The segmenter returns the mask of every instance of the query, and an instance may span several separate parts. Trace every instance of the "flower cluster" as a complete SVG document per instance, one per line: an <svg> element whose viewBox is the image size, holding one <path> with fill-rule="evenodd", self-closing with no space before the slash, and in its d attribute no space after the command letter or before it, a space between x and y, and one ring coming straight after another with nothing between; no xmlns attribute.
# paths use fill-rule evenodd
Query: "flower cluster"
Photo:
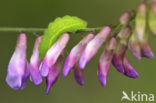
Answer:
<svg viewBox="0 0 156 103"><path fill-rule="evenodd" d="M119 32L112 30L111 26L105 26L100 32L95 35L92 33L87 34L79 43L72 48L65 61L63 69L63 77L66 77L71 70L72 70L76 81L81 85L84 85L83 72L85 67L88 63L95 55L103 44L106 43L105 48L99 59L98 68L98 75L99 81L102 86L106 86L107 77L109 70L111 64L113 64L116 69L121 73L131 78L138 78L139 76L138 74L131 64L126 53L129 47L131 52L137 59L141 59L141 57L154 58L154 55L150 47L148 40L147 25L148 25L151 31L156 35L156 2L152 0L149 10L149 14L145 3L141 2L138 8L135 19L131 24L130 17L132 13L131 11L126 12L121 15L120 19L120 23L122 27ZM7 73L6 81L10 87L16 90L19 89L24 89L26 85L28 78L36 85L41 85L43 76L46 80L47 86L46 90L46 94L48 94L50 90L51 86L53 86L57 80L60 74L63 62L63 58L65 49L70 39L70 35L67 33L62 34L58 40L51 47L47 52L43 60L40 60L39 55L39 45L42 37L40 36L36 38L36 40L31 58L29 63L27 62L26 57L27 41L27 37L25 33L21 33L18 37L15 51L12 56L8 66L8 75Z"/></svg>

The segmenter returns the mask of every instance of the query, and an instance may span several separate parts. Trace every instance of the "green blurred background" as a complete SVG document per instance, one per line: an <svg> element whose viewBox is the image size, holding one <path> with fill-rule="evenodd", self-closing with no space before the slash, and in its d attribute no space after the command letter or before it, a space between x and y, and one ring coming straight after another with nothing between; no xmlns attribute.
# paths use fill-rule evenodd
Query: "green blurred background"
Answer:
<svg viewBox="0 0 156 103"><path fill-rule="evenodd" d="M156 89L155 77L156 69L156 59L151 60L149 59L143 59L140 61L135 60L133 56L128 52L129 57L133 65L141 76L137 79L131 79L126 77L122 75L113 67L110 68L108 79L106 87L102 87L98 81L97 74L97 69L98 59L103 49L103 47L99 52L92 60L87 66L84 73L85 83L83 87L79 86L75 81L72 73L66 78L62 78L62 74L56 84L52 87L49 95L44 95L45 89L45 81L38 87L29 81L27 87L22 91L15 91L8 86L5 81L7 66L16 44L17 33L6 33L0 32L0 94L0 103L62 103L121 103L122 92L123 90L129 93L133 90L137 93L139 91L142 93L155 93ZM113 24L117 22L120 14L127 10L132 9L136 9L139 2L139 0L1 0L0 5L0 27L47 27L48 23L53 20L57 17L66 15L70 15L77 16L89 22L89 27L103 26L109 24ZM28 59L30 58L32 51L35 36L28 33ZM83 36L75 35L68 46L67 52L69 52L72 46L74 46ZM150 43L154 53L156 54L156 46L154 46L156 39L150 33ZM123 102L126 103L126 101Z"/></svg>

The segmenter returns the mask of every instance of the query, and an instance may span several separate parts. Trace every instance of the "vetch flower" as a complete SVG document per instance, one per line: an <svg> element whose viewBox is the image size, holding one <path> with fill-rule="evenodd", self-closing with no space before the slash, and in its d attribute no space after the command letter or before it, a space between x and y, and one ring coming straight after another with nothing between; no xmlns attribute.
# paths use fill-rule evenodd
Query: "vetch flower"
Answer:
<svg viewBox="0 0 156 103"><path fill-rule="evenodd" d="M108 26L104 27L94 38L94 39L91 40L87 45L85 49L84 49L80 58L79 65L80 69L84 69L84 68L86 65L96 53L100 47L106 40L111 32L111 28Z"/></svg>
<svg viewBox="0 0 156 103"><path fill-rule="evenodd" d="M17 41L17 43L15 51L12 56L8 66L8 68L6 80L7 84L12 88L16 90L19 89L24 89L26 85L27 79L28 81L29 74L29 70L27 66L28 64L27 65L26 54L27 42L27 38L25 33L20 33L22 34L19 34Z"/></svg>
<svg viewBox="0 0 156 103"><path fill-rule="evenodd" d="M54 85L58 78L61 71L61 65L62 67L63 59L62 54L61 54L55 64L55 65L52 66L49 70L48 74L46 78L46 83L47 85L46 92L44 93L49 94L50 88Z"/></svg>
<svg viewBox="0 0 156 103"><path fill-rule="evenodd" d="M130 38L129 43L129 47L131 52L134 56L136 59L140 60L141 58L141 47L138 39L135 32L134 31Z"/></svg>
<svg viewBox="0 0 156 103"><path fill-rule="evenodd" d="M83 86L84 85L83 72L85 70L80 69L78 65L78 62L75 66L74 64L73 71L73 72L75 79L79 85Z"/></svg>
<svg viewBox="0 0 156 103"><path fill-rule="evenodd" d="M117 47L113 56L112 63L117 70L121 73L124 73L123 61L123 57L127 49L128 43L129 38L131 33L131 29L128 25L127 27L124 27L119 33L117 37L117 43L118 41Z"/></svg>
<svg viewBox="0 0 156 103"><path fill-rule="evenodd" d="M30 76L32 81L35 85L38 85L42 83L42 77L40 73L39 68L41 61L39 58L39 51L38 51L40 40L41 42L41 37L39 37L41 36L37 37L35 43L32 56L31 57L29 67L30 72Z"/></svg>
<svg viewBox="0 0 156 103"><path fill-rule="evenodd" d="M102 86L106 86L106 82L108 73L112 59L114 53L115 47L116 49L117 42L115 38L111 38L106 45L105 49L101 56L100 57L98 67L98 74L99 80Z"/></svg>
<svg viewBox="0 0 156 103"><path fill-rule="evenodd" d="M66 59L64 66L63 72L63 76L66 77L67 76L69 72L79 60L82 52L88 42L93 39L94 35L93 34L89 34L86 36L73 48L72 49L67 58Z"/></svg>
<svg viewBox="0 0 156 103"><path fill-rule="evenodd" d="M150 47L148 40L146 40L142 42L141 45L141 49L142 57L153 58L154 58L154 55Z"/></svg>
<svg viewBox="0 0 156 103"><path fill-rule="evenodd" d="M124 74L125 74L125 75L131 78L138 78L140 76L138 74L131 64L127 56L126 57L126 53L123 58Z"/></svg>
<svg viewBox="0 0 156 103"><path fill-rule="evenodd" d="M41 64L40 68L40 72L43 77L46 77L48 74L50 69L56 62L58 58L66 46L68 42L70 37L69 34L66 33L62 35L58 40L47 52Z"/></svg>
<svg viewBox="0 0 156 103"><path fill-rule="evenodd" d="M120 17L120 22L121 24L126 25L129 23L129 19L130 19L131 12L130 11L128 12L124 12Z"/></svg>

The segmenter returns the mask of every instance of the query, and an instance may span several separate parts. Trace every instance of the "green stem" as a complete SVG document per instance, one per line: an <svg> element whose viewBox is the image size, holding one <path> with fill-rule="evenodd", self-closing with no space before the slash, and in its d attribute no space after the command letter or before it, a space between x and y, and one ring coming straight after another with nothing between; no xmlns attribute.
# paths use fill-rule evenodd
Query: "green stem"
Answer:
<svg viewBox="0 0 156 103"><path fill-rule="evenodd" d="M18 27L0 27L0 32L19 32L17 33L21 32L32 33L37 32L38 33L42 33L47 29L45 28L32 28ZM103 27L97 27L95 28L87 28L76 31L79 33L86 32L96 32L100 31ZM115 25L111 25L112 30L116 32L118 32L118 29L119 31L122 27L123 26L119 23ZM133 10L130 20L130 22L134 20L135 16L135 12Z"/></svg>

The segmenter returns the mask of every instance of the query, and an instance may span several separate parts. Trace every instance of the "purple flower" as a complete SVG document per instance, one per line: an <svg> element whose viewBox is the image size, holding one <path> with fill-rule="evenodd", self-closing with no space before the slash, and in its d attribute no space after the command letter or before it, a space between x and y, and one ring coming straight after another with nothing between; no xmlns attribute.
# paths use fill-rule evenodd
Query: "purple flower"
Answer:
<svg viewBox="0 0 156 103"><path fill-rule="evenodd" d="M142 57L153 58L154 58L154 55L151 49L148 41L144 41L146 42L142 42L141 45L141 49Z"/></svg>
<svg viewBox="0 0 156 103"><path fill-rule="evenodd" d="M108 26L104 27L94 38L94 39L91 40L87 45L85 49L84 49L80 58L79 65L80 69L84 69L84 68L86 65L96 53L101 46L106 40L111 32L111 28Z"/></svg>
<svg viewBox="0 0 156 103"><path fill-rule="evenodd" d="M63 62L63 58L61 54L60 56L56 62L55 65L52 66L49 70L48 74L46 78L46 83L47 85L46 92L44 93L49 94L50 88L54 85L58 78L61 71L61 67Z"/></svg>
<svg viewBox="0 0 156 103"><path fill-rule="evenodd" d="M120 23L124 25L127 25L129 21L130 17L130 12L124 12L120 17Z"/></svg>
<svg viewBox="0 0 156 103"><path fill-rule="evenodd" d="M98 74L99 80L102 86L106 86L106 82L108 73L112 59L115 48L116 48L117 42L115 38L111 38L106 45L105 49L101 56L100 57L98 67Z"/></svg>
<svg viewBox="0 0 156 103"><path fill-rule="evenodd" d="M79 60L81 55L81 53L85 47L88 42L92 39L93 39L94 35L93 34L89 34L86 36L73 48L72 49L67 58L65 62L63 72L63 76L66 77L67 76L69 72Z"/></svg>
<svg viewBox="0 0 156 103"><path fill-rule="evenodd" d="M132 54L133 54L136 59L140 60L141 58L141 49L140 44L137 37L135 31L130 38L129 43L129 47Z"/></svg>
<svg viewBox="0 0 156 103"><path fill-rule="evenodd" d="M117 37L118 42L117 47L113 56L112 63L117 70L121 73L124 73L124 67L122 61L123 61L123 57L127 49L128 42L129 36L130 38L131 31L130 27L126 27L124 28L120 31L120 32Z"/></svg>
<svg viewBox="0 0 156 103"><path fill-rule="evenodd" d="M73 72L75 79L79 85L83 86L84 84L83 74L83 70L80 69L78 65L78 62L73 68Z"/></svg>
<svg viewBox="0 0 156 103"><path fill-rule="evenodd" d="M26 85L27 79L28 81L29 73L29 69L27 67L28 63L27 65L26 55L27 41L27 39L26 34L22 33L18 36L18 38L17 43L15 51L12 56L8 66L8 68L6 80L7 84L12 88L16 90L19 89L24 89Z"/></svg>
<svg viewBox="0 0 156 103"><path fill-rule="evenodd" d="M31 57L29 67L30 71L30 75L32 82L36 85L38 85L42 83L42 78L40 74L39 68L41 61L39 58L39 51L38 51L40 40L41 42L41 37L37 37L37 39L36 39L34 47L32 56Z"/></svg>
<svg viewBox="0 0 156 103"><path fill-rule="evenodd" d="M43 77L46 77L48 74L50 69L56 62L58 58L66 46L68 42L70 37L69 34L63 34L53 46L49 49L44 58L41 64L40 68L40 72Z"/></svg>
<svg viewBox="0 0 156 103"><path fill-rule="evenodd" d="M124 74L129 77L132 78L138 78L139 76L135 69L133 67L128 59L129 58L125 55L123 59L124 70Z"/></svg>

